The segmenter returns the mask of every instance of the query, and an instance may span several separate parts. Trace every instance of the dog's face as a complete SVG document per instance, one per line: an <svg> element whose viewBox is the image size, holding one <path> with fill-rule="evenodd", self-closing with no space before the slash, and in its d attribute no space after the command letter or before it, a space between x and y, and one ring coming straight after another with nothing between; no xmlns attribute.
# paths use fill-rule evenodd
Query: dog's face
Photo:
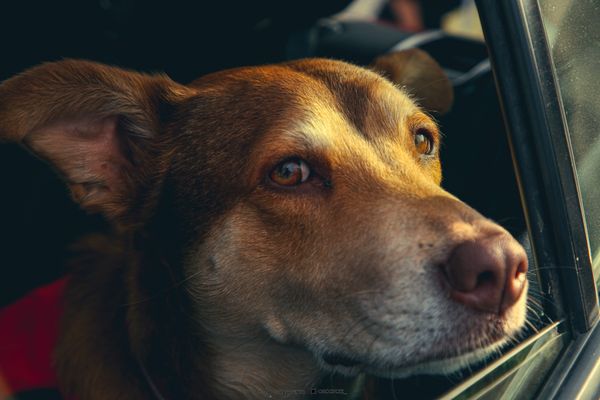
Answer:
<svg viewBox="0 0 600 400"><path fill-rule="evenodd" d="M440 188L441 175L439 158L440 136L435 123L401 90L373 72L336 62L304 61L281 67L241 70L228 75L228 84L209 91L220 100L216 108L228 110L227 127L216 127L212 134L225 140L209 154L220 154L220 149L235 148L233 154L222 154L210 162L229 171L216 174L225 181L219 192L242 193L213 223L203 239L190 245L186 265L190 288L199 302L198 311L219 337L242 337L262 329L281 343L299 344L311 350L322 366L351 374L362 369L381 374L404 375L417 371L444 372L456 369L481 356L483 352L459 357L484 347L495 348L520 329L525 317L525 295L520 296L501 312L485 312L453 300L444 281L444 267L458 244L490 237L502 247L518 247L504 230ZM207 101L196 97L186 127L192 137L205 137L205 127L191 115ZM185 176L202 176L209 167L203 164L190 169L191 153L176 163ZM233 125L245 139L240 151L238 138L232 143L226 142ZM207 148L207 143L185 145L192 153ZM202 93L204 84L201 79L196 85Z"/></svg>
<svg viewBox="0 0 600 400"><path fill-rule="evenodd" d="M168 219L171 211L184 233L179 244L185 285L194 306L194 316L214 347L232 343L273 341L307 353L318 366L350 374L363 370L378 374L405 375L415 372L450 372L498 347L519 330L525 321L526 259L523 251L508 233L442 189L439 157L440 135L435 123L407 94L376 73L337 61L307 60L282 65L239 69L210 75L184 87L161 77L150 77L77 62L49 64L5 83L0 89L0 137L22 140L35 152L50 160L67 179L73 195L86 208L103 212L122 229L143 229L151 221Z"/></svg>

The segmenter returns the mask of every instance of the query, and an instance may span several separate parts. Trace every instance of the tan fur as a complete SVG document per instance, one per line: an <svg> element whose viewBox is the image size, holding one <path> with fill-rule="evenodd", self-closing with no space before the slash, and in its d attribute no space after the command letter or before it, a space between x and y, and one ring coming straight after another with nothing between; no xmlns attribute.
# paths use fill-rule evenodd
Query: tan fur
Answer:
<svg viewBox="0 0 600 400"><path fill-rule="evenodd" d="M54 165L71 183L74 198L90 210L103 212L118 228L112 237L92 238L80 247L81 253L69 285L57 364L64 389L82 399L139 399L152 397L139 368L142 363L170 398L278 398L284 390L311 388L327 369L321 358L325 352L338 352L362 361L369 373L403 376L415 371L447 371L496 348L518 331L524 322L525 296L504 315L478 313L451 301L439 282L439 267L457 243L484 235L508 236L507 232L440 188L441 172L438 154L423 159L415 149L413 135L418 128L428 130L439 149L440 137L434 122L399 89L375 73L337 61L305 60L281 65L237 69L206 76L185 87L164 77L147 76L76 60L46 64L0 85L0 138L21 141ZM291 155L308 161L318 177L293 190L274 188L265 178L274 166ZM340 368L338 372L351 375L357 370Z"/></svg>

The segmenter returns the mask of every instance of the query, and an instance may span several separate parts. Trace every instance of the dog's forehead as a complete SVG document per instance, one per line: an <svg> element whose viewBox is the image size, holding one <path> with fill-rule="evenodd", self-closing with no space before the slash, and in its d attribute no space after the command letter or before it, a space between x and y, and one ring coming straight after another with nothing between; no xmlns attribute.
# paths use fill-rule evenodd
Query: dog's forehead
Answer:
<svg viewBox="0 0 600 400"><path fill-rule="evenodd" d="M311 59L276 65L240 68L208 75L190 84L199 93L181 106L174 128L178 133L175 137L181 150L176 158L182 160L194 160L194 163L179 162L181 170L195 166L199 174L205 175L219 165L234 165L233 171L247 170L251 158L257 159L256 152L269 153L271 157L289 151L290 155L297 149L339 151L372 145L386 159L393 159L395 149L399 143L411 145L412 141L405 128L415 116L425 117L408 95L374 72L339 61ZM389 146L391 140L396 144Z"/></svg>
<svg viewBox="0 0 600 400"><path fill-rule="evenodd" d="M419 109L406 93L401 89L396 87L386 79L372 71L339 61L315 59L317 60L305 60L288 64L290 68L312 78L326 88L327 92L331 93L335 108L341 112L347 121L353 125L357 131L368 138L384 134L397 134L399 125L405 124L407 118L417 113Z"/></svg>
<svg viewBox="0 0 600 400"><path fill-rule="evenodd" d="M204 90L212 91L228 103L227 110L234 112L243 107L245 111L242 115L248 115L248 111L258 109L255 117L265 122L283 114L300 119L308 116L328 118L332 113L315 113L315 111L326 109L332 110L342 115L345 121L355 127L356 131L368 138L382 135L397 134L399 126L405 123L407 118L418 113L419 109L404 90L396 87L386 79L372 71L339 61L320 59L307 59L288 63L259 67L242 68L220 72L200 79L191 84Z"/></svg>

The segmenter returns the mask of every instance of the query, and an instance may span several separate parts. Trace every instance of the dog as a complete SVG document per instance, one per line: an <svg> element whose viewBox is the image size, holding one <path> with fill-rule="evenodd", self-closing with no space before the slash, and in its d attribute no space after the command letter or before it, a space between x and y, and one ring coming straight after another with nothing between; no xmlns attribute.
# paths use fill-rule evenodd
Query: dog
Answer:
<svg viewBox="0 0 600 400"><path fill-rule="evenodd" d="M62 391L79 399L240 399L279 398L286 390L311 388L327 372L350 376L363 372L380 376L402 377L417 373L449 373L489 355L518 334L525 320L527 258L523 249L509 233L441 188L440 135L429 108L448 108L450 93L448 80L430 57L415 49L380 58L371 71L339 61L314 58L266 66L246 67L209 74L185 86L164 76L143 74L86 61L66 60L39 65L0 85L0 139L20 143L47 162L63 177L74 200L89 212L102 214L112 226L111 234L86 237L76 248L76 260L64 295L65 306L55 360Z"/></svg>

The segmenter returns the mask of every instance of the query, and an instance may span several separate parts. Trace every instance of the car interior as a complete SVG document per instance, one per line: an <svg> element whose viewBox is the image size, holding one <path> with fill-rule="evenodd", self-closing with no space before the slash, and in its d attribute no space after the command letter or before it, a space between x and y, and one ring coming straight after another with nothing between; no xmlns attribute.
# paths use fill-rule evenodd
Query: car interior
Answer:
<svg viewBox="0 0 600 400"><path fill-rule="evenodd" d="M400 48L417 47L427 52L440 64L451 80L455 93L454 105L446 115L434 115L443 133L442 149L443 187L486 216L502 225L530 251L529 239L510 149L486 46L483 41L455 36L436 30L416 34L403 32L386 25L360 21L341 21L327 17L342 9L348 2L341 0L322 2L315 0L300 2L257 1L251 6L241 1L193 5L181 0L171 2L122 0L74 1L60 2L9 1L0 5L0 15L9 16L0 29L0 45L3 53L0 74L0 81L36 63L64 58L86 58L147 71L164 71L175 80L187 82L205 73L235 66L276 62L307 57L327 57L367 66L378 56ZM84 234L107 228L101 217L87 215L72 203L59 179L43 163L15 145L0 144L0 181L2 185L0 200L0 239L2 246L0 257L0 306L7 305L32 289L66 274L71 243ZM450 376L419 376L398 380L381 379L377 382L379 398L400 398L417 393L422 398L436 398L491 362L486 363ZM549 323L536 299L529 306L529 326L523 338ZM583 179L597 169L599 149L597 143L584 161ZM532 298L538 293L534 261L530 256L530 279Z"/></svg>

